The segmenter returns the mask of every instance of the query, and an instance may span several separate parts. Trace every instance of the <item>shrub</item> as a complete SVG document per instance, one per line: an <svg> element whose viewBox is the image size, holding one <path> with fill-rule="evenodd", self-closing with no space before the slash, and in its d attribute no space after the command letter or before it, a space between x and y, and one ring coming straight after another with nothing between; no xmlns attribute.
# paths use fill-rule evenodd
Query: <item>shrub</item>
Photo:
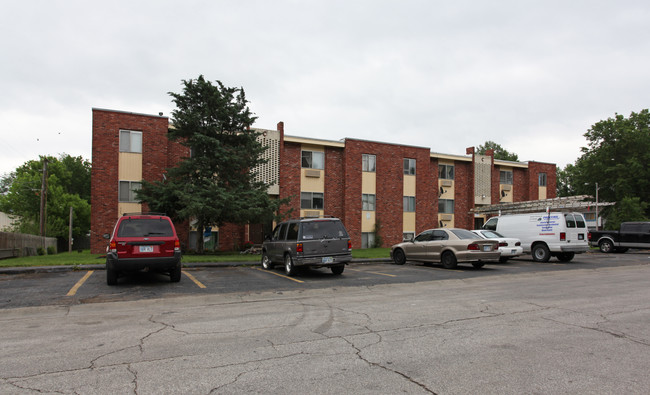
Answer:
<svg viewBox="0 0 650 395"><path fill-rule="evenodd" d="M47 249L47 254L50 255L54 255L58 252L57 251L55 246L48 246Z"/></svg>
<svg viewBox="0 0 650 395"><path fill-rule="evenodd" d="M37 254L40 256L45 255L45 251L42 247L38 247L37 250Z"/></svg>

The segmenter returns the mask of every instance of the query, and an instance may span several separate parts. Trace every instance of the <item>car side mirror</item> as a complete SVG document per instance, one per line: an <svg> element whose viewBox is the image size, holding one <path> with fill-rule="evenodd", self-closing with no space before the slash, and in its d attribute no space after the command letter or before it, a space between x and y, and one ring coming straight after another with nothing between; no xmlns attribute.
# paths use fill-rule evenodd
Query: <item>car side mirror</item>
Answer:
<svg viewBox="0 0 650 395"><path fill-rule="evenodd" d="M110 238L110 234L106 233L104 235L103 233L103 238L108 239Z"/></svg>

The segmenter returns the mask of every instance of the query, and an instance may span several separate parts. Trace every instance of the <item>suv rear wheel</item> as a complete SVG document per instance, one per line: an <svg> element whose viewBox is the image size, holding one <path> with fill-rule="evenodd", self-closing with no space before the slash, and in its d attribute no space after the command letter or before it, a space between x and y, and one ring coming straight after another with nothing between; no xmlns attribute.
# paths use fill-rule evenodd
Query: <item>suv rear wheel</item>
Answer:
<svg viewBox="0 0 650 395"><path fill-rule="evenodd" d="M290 254L286 254L285 257L285 272L287 276L292 276L295 274L296 270L295 266L294 266L292 258Z"/></svg>
<svg viewBox="0 0 650 395"><path fill-rule="evenodd" d="M173 282L180 282L181 276L181 265L179 262L178 266L174 267L170 272L170 281Z"/></svg>
<svg viewBox="0 0 650 395"><path fill-rule="evenodd" d="M331 270L334 275L340 275L343 273L345 266L346 265L338 265L337 266L333 266L332 265Z"/></svg>
<svg viewBox="0 0 650 395"><path fill-rule="evenodd" d="M107 265L106 269L107 281L107 285L116 285L117 283L118 278L118 274L116 270Z"/></svg>
<svg viewBox="0 0 650 395"><path fill-rule="evenodd" d="M274 269L273 268L274 266L267 252L266 251L262 253L262 260L261 258L262 267L266 270Z"/></svg>

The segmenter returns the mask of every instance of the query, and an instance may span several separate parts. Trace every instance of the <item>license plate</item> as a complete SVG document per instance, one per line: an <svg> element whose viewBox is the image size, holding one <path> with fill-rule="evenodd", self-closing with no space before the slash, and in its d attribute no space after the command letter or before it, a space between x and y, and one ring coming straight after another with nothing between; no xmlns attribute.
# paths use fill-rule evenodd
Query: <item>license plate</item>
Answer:
<svg viewBox="0 0 650 395"><path fill-rule="evenodd" d="M144 253L153 252L153 246L140 246L139 248L139 252Z"/></svg>
<svg viewBox="0 0 650 395"><path fill-rule="evenodd" d="M322 257L322 263L333 263L334 261L333 257Z"/></svg>
<svg viewBox="0 0 650 395"><path fill-rule="evenodd" d="M483 247L483 251L485 252L490 251L492 250L492 246L490 245L484 245Z"/></svg>
<svg viewBox="0 0 650 395"><path fill-rule="evenodd" d="M514 249L510 251L512 252L510 253L515 254L516 252L516 250Z"/></svg>

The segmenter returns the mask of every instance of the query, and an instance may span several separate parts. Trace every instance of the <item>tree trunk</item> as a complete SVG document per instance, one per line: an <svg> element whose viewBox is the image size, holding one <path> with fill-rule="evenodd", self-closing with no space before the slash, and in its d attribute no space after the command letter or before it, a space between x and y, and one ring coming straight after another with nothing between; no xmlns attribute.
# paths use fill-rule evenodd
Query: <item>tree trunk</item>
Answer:
<svg viewBox="0 0 650 395"><path fill-rule="evenodd" d="M204 252L204 235L205 227L203 223L204 222L199 221L197 224L198 235L197 242L197 253L199 254L203 254Z"/></svg>

